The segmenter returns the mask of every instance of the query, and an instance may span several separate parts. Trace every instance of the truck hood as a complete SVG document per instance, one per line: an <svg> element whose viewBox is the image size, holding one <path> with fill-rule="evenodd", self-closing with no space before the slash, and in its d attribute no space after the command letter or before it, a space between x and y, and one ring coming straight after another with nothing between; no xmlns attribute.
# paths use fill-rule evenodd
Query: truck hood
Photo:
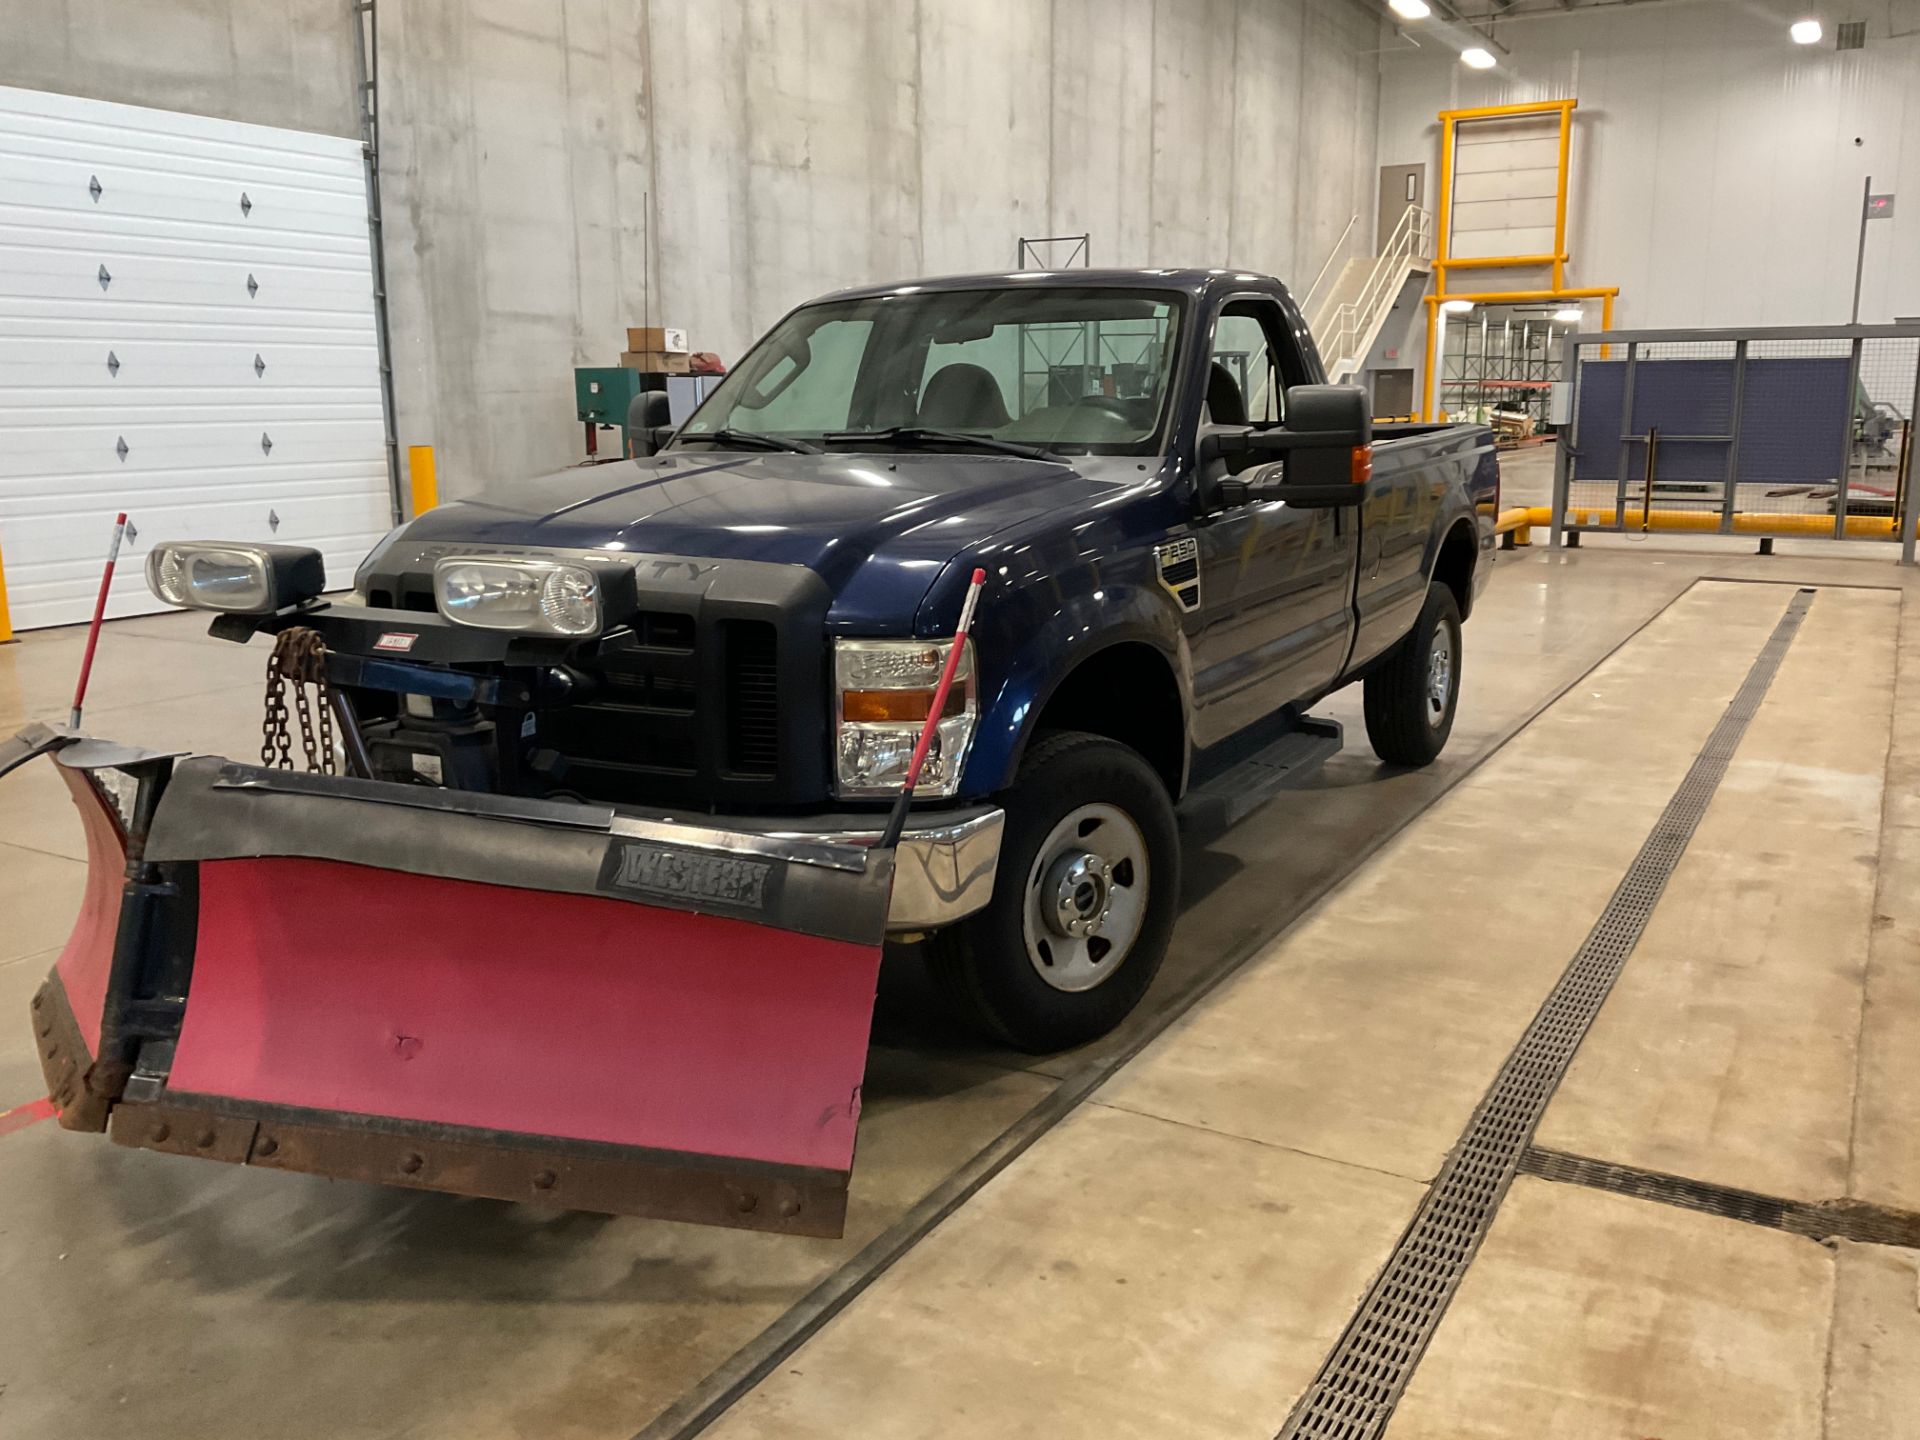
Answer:
<svg viewBox="0 0 1920 1440"><path fill-rule="evenodd" d="M601 549L805 565L820 574L835 594L834 621L876 633L903 628L943 566L1007 528L1053 510L1074 517L1117 492L1116 481L1141 479L1136 462L1120 457L1077 457L1074 464L991 455L865 453L820 455L773 453L738 456L685 452L599 465L578 466L536 479L495 487L472 499L431 510L405 528L406 539Z"/></svg>

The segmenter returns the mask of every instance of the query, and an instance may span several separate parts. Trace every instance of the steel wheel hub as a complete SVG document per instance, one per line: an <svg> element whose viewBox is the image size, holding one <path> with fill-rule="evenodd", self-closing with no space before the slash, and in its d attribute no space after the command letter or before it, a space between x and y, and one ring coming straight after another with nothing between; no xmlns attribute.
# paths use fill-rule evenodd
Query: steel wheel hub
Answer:
<svg viewBox="0 0 1920 1440"><path fill-rule="evenodd" d="M1451 631L1447 626L1442 625L1436 629L1430 649L1426 696L1426 716L1430 726L1437 727L1444 722L1449 706L1453 673L1453 647Z"/></svg>
<svg viewBox="0 0 1920 1440"><path fill-rule="evenodd" d="M1150 873L1145 835L1128 814L1114 805L1092 804L1076 807L1053 827L1035 855L1026 883L1023 929L1029 961L1046 984L1058 990L1080 993L1101 984L1120 967L1140 933L1146 912Z"/></svg>
<svg viewBox="0 0 1920 1440"><path fill-rule="evenodd" d="M1096 934L1111 909L1111 868L1101 856L1085 851L1068 851L1051 864L1042 885L1045 922L1055 934L1068 938L1083 938Z"/></svg>

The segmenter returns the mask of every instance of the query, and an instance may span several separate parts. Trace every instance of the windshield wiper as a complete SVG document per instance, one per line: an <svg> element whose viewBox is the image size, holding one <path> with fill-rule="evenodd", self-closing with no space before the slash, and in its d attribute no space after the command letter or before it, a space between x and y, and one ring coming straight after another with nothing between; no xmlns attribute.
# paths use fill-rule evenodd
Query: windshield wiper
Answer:
<svg viewBox="0 0 1920 1440"><path fill-rule="evenodd" d="M688 435L683 438L689 442L700 441L728 445L765 448L803 454L822 454L818 446L793 438L766 433L730 428Z"/></svg>
<svg viewBox="0 0 1920 1440"><path fill-rule="evenodd" d="M866 441L903 445L912 448L929 448L941 445L962 445L1031 459L1054 460L1054 456L1042 448L962 431L916 426L896 426L879 430L829 432L822 437L825 442Z"/></svg>

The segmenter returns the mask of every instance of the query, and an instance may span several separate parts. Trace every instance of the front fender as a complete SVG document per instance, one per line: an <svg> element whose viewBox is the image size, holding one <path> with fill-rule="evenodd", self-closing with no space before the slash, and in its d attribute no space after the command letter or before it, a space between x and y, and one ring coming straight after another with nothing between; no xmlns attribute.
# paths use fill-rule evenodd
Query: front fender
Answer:
<svg viewBox="0 0 1920 1440"><path fill-rule="evenodd" d="M1004 665L982 666L989 685L964 777L963 792L976 796L991 795L1010 784L1045 705L1069 674L1092 657L1119 644L1145 643L1167 660L1179 684L1182 716L1191 716L1192 670L1188 648L1172 601L1156 584L1104 579L1096 587L1068 595L1027 589L1010 598L990 625L980 625L976 642L979 654L1006 657Z"/></svg>

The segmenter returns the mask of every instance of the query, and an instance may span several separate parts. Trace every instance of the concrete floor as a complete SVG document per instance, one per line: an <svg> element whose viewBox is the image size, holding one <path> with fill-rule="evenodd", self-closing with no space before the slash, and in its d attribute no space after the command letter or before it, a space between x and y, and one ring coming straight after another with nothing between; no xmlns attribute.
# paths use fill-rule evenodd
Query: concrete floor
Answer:
<svg viewBox="0 0 1920 1440"><path fill-rule="evenodd" d="M130 1152L41 1122L0 1137L0 1434L95 1433L136 1420L146 1436L629 1436L690 1391L1061 1085L1115 1066L1154 1025L1244 962L834 1317L714 1427L717 1435L1272 1435L1321 1361L1500 1063L1599 910L1799 582L1823 588L1666 898L1542 1127L1555 1148L1802 1200L1860 1199L1920 1211L1920 783L1920 623L1900 621L1918 594L1880 546L1753 557L1751 543L1655 540L1506 555L1467 633L1466 685L1452 746L1430 771L1388 773L1366 752L1355 693L1331 702L1355 740L1318 780L1188 854L1186 907L1167 966L1135 1025L1086 1051L1037 1062L984 1048L932 1017L914 955L894 957L884 981L847 1239L822 1243L545 1212ZM1391 1435L1897 1435L1920 1433L1915 1251L1799 1237L1576 1186L1520 1180L1415 1379ZM188 616L116 622L103 643L88 728L148 743L254 753L263 652L208 641ZM38 1091L23 1009L78 903L80 837L63 792L40 767L0 784L0 1113ZM0 729L62 712L81 637L44 631L0 651Z"/></svg>

